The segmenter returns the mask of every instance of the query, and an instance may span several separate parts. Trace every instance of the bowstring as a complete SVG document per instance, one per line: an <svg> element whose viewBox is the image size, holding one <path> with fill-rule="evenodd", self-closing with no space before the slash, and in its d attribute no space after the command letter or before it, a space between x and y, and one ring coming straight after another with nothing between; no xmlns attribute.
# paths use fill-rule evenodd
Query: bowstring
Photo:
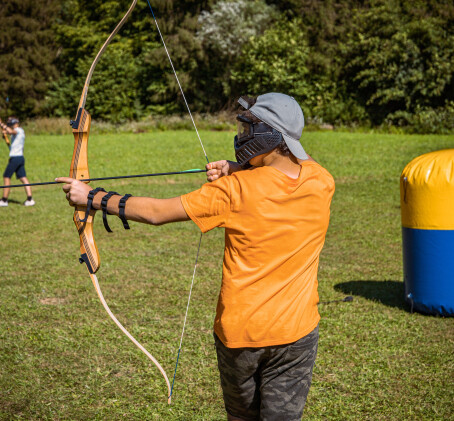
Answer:
<svg viewBox="0 0 454 421"><path fill-rule="evenodd" d="M154 20L158 33L162 42L169 61L173 72L177 82L186 107L202 149L207 162L208 163L210 162L206 152L194 119L182 87L168 50L163 36L160 30L159 25L149 0L147 2ZM201 232L199 240L195 263L191 282L187 305L185 315L176 362L175 367L169 398L169 402L172 396L178 365L180 355L182 347L183 340L191 298L195 277L203 233Z"/></svg>
<svg viewBox="0 0 454 421"><path fill-rule="evenodd" d="M196 270L198 265L198 261L201 244L203 234L201 233L199 240L198 246L195 263L193 271L192 279L189 292L187 305L184 320L183 327L180 339L179 349L178 350L174 373L170 391L169 399L172 397L175 380L177 371L180 354L182 347L183 340L185 329L190 303L195 278Z"/></svg>
<svg viewBox="0 0 454 421"><path fill-rule="evenodd" d="M148 5L152 14L156 27L168 58L172 69L179 87L181 93L192 122L201 146L206 159L207 163L210 163L208 158L202 141L197 128L189 106L187 101L179 79L168 50L154 13L149 0L147 0Z"/></svg>

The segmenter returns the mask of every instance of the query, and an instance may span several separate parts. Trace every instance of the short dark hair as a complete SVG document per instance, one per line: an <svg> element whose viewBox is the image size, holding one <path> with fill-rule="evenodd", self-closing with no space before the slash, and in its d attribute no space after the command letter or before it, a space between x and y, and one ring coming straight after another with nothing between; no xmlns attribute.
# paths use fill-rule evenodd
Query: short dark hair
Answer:
<svg viewBox="0 0 454 421"><path fill-rule="evenodd" d="M292 154L286 143L284 139L282 139L281 143L276 147L276 151L280 154L284 156L288 156L292 155Z"/></svg>

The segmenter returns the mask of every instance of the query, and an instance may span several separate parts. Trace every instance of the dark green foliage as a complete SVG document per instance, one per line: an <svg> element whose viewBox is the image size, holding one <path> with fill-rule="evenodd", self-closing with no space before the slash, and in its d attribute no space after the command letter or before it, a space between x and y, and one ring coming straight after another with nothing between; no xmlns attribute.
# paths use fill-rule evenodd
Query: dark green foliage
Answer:
<svg viewBox="0 0 454 421"><path fill-rule="evenodd" d="M150 10L146 1L139 1L130 18L113 40L102 57L95 71L90 87L87 106L94 118L118 121L137 118L151 112L167 113L185 110L179 89L160 39ZM56 26L59 41L65 52L61 57L59 64L64 71L65 76L55 84L49 94L46 111L55 115L65 115L74 113L89 67L100 48L128 8L132 1L92 1L74 0L65 2L65 12L62 16L63 22ZM200 55L200 45L194 38L196 18L202 7L207 7L207 2L157 1L151 3L158 22L186 95L192 99L196 96L193 92L197 79L190 74L197 68L196 56Z"/></svg>
<svg viewBox="0 0 454 421"><path fill-rule="evenodd" d="M208 57L202 48L201 42L195 37L198 25L198 17L202 11L210 8L215 0L193 1L168 0L170 1L150 1L168 50L186 97L193 110L209 111L217 97L209 95L212 90L212 81L216 74L212 68L207 77L207 70L212 65L216 66L214 57ZM142 18L147 24L145 30L154 43L146 46L143 50L140 72L141 96L141 101L147 112L164 113L186 112L186 108L167 56L157 32L156 27L149 10L145 10Z"/></svg>
<svg viewBox="0 0 454 421"><path fill-rule="evenodd" d="M398 111L387 117L384 124L402 127L406 127L410 133L436 133L447 134L452 133L454 126L454 101L449 101L444 106L435 108L429 107L417 107L413 113L406 111Z"/></svg>
<svg viewBox="0 0 454 421"><path fill-rule="evenodd" d="M154 37L155 42L143 49L139 73L141 89L141 100L148 112L169 113L184 110L184 103L167 55L160 40L156 35L157 30L148 10L150 22L148 30ZM192 103L197 96L195 92L196 80L192 75L197 67L197 57L200 53L200 45L194 36L196 20L189 16L182 22L180 27L172 25L172 28L165 24L166 19L157 16L161 31L174 66L187 99Z"/></svg>
<svg viewBox="0 0 454 421"><path fill-rule="evenodd" d="M237 86L236 92L240 92L240 87L246 94L255 95L260 94L265 86L269 91L284 92L309 105L316 101L314 87L309 85L308 76L307 60L309 53L307 42L299 21L295 20L292 22L282 21L265 31L262 36L252 38L245 45L241 54L234 65L230 80Z"/></svg>
<svg viewBox="0 0 454 421"><path fill-rule="evenodd" d="M58 11L59 3L51 0L2 0L0 8L0 112L5 119L6 114L16 114L23 118L37 115L42 112L42 101L48 88L48 83L57 78L57 71L54 63L60 50L55 45L51 26Z"/></svg>
<svg viewBox="0 0 454 421"><path fill-rule="evenodd" d="M102 45L126 12L130 4L129 0L119 2L115 1L75 1L66 2L62 16L63 22L55 26L58 40L64 51L59 60L59 66L62 70L63 76L53 84L46 101L46 109L48 113L58 116L74 116L77 110L77 106L88 71ZM140 59L140 55L134 55L135 29L130 19L113 39L97 64L90 85L86 107L95 118L106 119L116 122L139 117L141 107L137 95L139 80L137 76ZM140 13L140 7L133 12ZM74 26L74 22L78 22L78 26Z"/></svg>
<svg viewBox="0 0 454 421"><path fill-rule="evenodd" d="M258 45L248 47L250 43L258 40L259 44L267 43L266 39L260 42L260 36L273 27L275 22L279 20L279 14L276 8L267 4L265 0L239 0L233 1L223 0L217 2L210 11L204 11L200 14L196 36L202 44L205 60L200 68L201 80L210 79L201 88L208 87L212 93L211 98L211 106L222 106L249 89L250 93L256 89L246 79L253 76L253 69L248 69L245 75L239 74L245 66L248 67L255 57L248 57L249 52L260 56L260 51L253 51ZM277 45L273 45L268 55L272 55L279 51L286 56L290 53ZM262 60L256 67L263 67ZM257 75L258 80L264 75L261 70L261 76ZM268 52L263 52L264 56Z"/></svg>
<svg viewBox="0 0 454 421"><path fill-rule="evenodd" d="M117 122L134 119L140 117L141 109L137 94L138 89L137 68L137 60L133 58L130 48L124 43L117 43L110 46L109 50L105 53L97 66L90 85L86 106L90 113L97 118ZM53 114L60 117L75 115L82 88L81 87L89 67L93 61L92 57L79 60L75 68L80 77L63 77L54 85L54 89L50 91L47 100L47 106L53 109Z"/></svg>
<svg viewBox="0 0 454 421"><path fill-rule="evenodd" d="M345 64L342 75L348 82L348 90L366 109L372 122L380 125L387 117L389 121L397 119L404 113L412 115L424 109L444 107L447 101L454 100L453 89L454 55L454 35L452 28L446 27L441 17L426 15L421 19L421 9L417 7L424 4L415 4L418 14L403 10L405 6L404 2L394 1L376 1L373 8L360 11L355 15L355 28L345 47Z"/></svg>
<svg viewBox="0 0 454 421"><path fill-rule="evenodd" d="M233 108L238 96L246 93L258 94L277 89L292 95L300 101L309 120L316 124L379 126L385 128L390 125L404 127L413 132L449 132L453 130L454 76L454 4L448 0L327 0L206 0L202 1L156 0L151 3L191 110L204 113ZM74 116L87 72L96 54L130 5L131 0L68 0L31 2L7 0L0 8L2 26L14 29L0 33L0 107L5 110L5 97L10 97L10 112L26 115ZM139 0L134 12L103 55L95 71L89 91L87 107L94 118L116 122L141 119L151 114L186 114L186 108L146 0ZM23 48L30 37L31 48ZM29 36L23 27L35 35ZM14 48L17 56L11 59Z"/></svg>

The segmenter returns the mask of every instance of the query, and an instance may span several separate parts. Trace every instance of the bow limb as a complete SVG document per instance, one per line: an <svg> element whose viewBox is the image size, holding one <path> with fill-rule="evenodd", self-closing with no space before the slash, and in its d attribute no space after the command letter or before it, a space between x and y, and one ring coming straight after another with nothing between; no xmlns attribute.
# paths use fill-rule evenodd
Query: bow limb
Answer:
<svg viewBox="0 0 454 421"><path fill-rule="evenodd" d="M6 133L4 131L3 133L3 137L5 142L8 147L11 145L10 141Z"/></svg>
<svg viewBox="0 0 454 421"><path fill-rule="evenodd" d="M109 36L97 54L91 66L87 75L82 94L79 104L79 109L84 108L88 91L88 89L91 79L92 75L97 64L100 58L113 38L118 32L121 28L130 15L137 4L137 0L133 0L128 10L121 20L117 25L114 30Z"/></svg>
<svg viewBox="0 0 454 421"><path fill-rule="evenodd" d="M97 54L90 68L85 81L81 97L79 102L76 120L71 120L70 124L73 129L74 141L74 149L69 176L76 179L84 179L89 178L88 161L88 156L87 152L89 133L91 122L91 116L85 108L89 85L95 68L100 58L113 38L121 28L132 12L138 0L133 0L128 10L121 20L107 39ZM81 262L85 262L90 273L96 273L100 265L100 258L93 234L93 222L95 211L91 210L86 221L80 222L84 219L85 207L76 207L73 219L80 236L80 242Z"/></svg>
<svg viewBox="0 0 454 421"><path fill-rule="evenodd" d="M70 124L73 129L74 141L74 148L69 177L80 180L89 178L88 161L88 141L91 122L91 117L89 113L85 108L88 90L92 75L97 63L111 41L123 25L136 5L137 0L133 0L127 12L109 36L97 54L90 68L85 81L75 120L71 120ZM88 217L82 222L85 216L85 207L77 206L75 210L73 219L79 234L80 240L80 262L86 264L88 270L94 286L102 304L109 315L114 322L133 343L154 363L161 373L166 382L168 390L168 403L171 404L171 392L170 383L164 370L157 360L130 334L118 320L107 305L95 274L98 270L100 266L100 258L97 246L94 239L93 230L93 222L95 214L95 210L90 210Z"/></svg>
<svg viewBox="0 0 454 421"><path fill-rule="evenodd" d="M167 385L168 391L168 404L172 403L171 402L171 388L169 380L165 371L157 360L136 340L117 319L108 306L101 291L97 277L95 274L90 274L91 279L99 297L102 304L107 312L111 318L115 323L122 331L142 352L154 363L161 373L165 380Z"/></svg>

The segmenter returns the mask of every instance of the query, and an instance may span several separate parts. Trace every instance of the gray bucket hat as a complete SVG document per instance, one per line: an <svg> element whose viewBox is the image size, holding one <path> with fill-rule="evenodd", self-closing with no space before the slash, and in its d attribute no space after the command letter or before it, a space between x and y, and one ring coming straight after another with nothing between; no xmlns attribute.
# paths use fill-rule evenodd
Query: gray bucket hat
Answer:
<svg viewBox="0 0 454 421"><path fill-rule="evenodd" d="M300 140L304 126L304 116L301 108L294 98L281 93L268 93L263 95L258 96L256 102L249 110L252 114L262 121L275 129L281 133L288 147L293 155L297 158L303 160L309 159L300 142Z"/></svg>

